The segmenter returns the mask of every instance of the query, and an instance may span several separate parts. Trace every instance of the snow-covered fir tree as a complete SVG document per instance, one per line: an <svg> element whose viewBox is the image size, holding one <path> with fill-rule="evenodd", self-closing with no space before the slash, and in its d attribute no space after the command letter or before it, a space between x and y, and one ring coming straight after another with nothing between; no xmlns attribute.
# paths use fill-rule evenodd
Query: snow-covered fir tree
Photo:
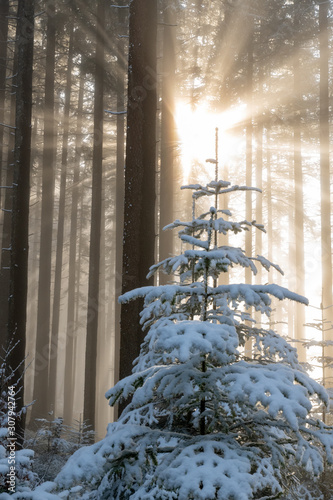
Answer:
<svg viewBox="0 0 333 500"><path fill-rule="evenodd" d="M261 256L247 256L241 248L223 245L223 236L229 232L237 234L254 227L258 230L265 229L254 221L232 221L229 210L216 210L217 202L209 211L187 222L177 220L167 228L179 228L179 236L186 248L181 255L169 258L151 268L150 275L161 270L179 278L177 282L168 285L143 287L127 293L119 299L122 303L140 298L145 300L140 320L147 333L138 358L135 362L132 375L118 382L106 395L111 405L130 397L129 402L118 421L109 425L106 437L92 446L78 450L56 478L58 491L73 487L73 497L124 500L218 499L226 500L271 499L286 494L289 463L299 464L316 475L323 471L323 462L332 463L333 434L330 428L309 414L315 397L326 405L328 400L325 390L308 376L299 363L295 349L287 341L272 330L257 327L250 315L251 309L269 317L271 310L271 298L291 300L307 304L305 298L277 285L218 284L218 277L235 266L250 267L255 275L258 267L281 269ZM205 185L191 185L194 200L204 196L213 200L221 195L253 188L233 186L223 180ZM252 355L246 356L245 342L252 344ZM83 485L80 493L77 485Z"/></svg>

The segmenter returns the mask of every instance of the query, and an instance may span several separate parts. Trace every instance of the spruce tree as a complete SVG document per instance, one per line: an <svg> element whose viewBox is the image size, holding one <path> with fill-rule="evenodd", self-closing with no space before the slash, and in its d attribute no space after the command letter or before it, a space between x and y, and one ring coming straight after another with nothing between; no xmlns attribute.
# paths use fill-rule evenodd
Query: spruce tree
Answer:
<svg viewBox="0 0 333 500"><path fill-rule="evenodd" d="M188 222L174 221L167 229L179 229L179 237L187 248L178 256L168 258L150 268L149 276L161 270L178 277L178 282L160 286L146 286L126 293L120 299L123 304L140 298L145 300L140 322L147 333L131 375L118 382L106 395L111 405L132 397L118 421L110 425L105 439L88 448L78 450L55 480L60 488L86 483L85 498L150 499L242 500L280 497L288 487L288 468L290 464L303 466L316 475L322 473L324 460L332 464L333 430L310 414L315 399L328 404L326 391L307 374L299 363L296 351L285 339L272 330L257 327L250 314L251 309L269 317L271 310L271 298L288 299L307 305L306 298L275 284L251 285L240 283L218 285L218 276L236 266L250 269L255 275L258 267L281 269L262 256L250 257L240 248L223 244L223 236L253 229L264 231L263 226L255 221L232 221L230 210L217 210L217 198L223 194L254 189L243 186L232 186L226 181L214 181L204 186L198 184L185 187L193 191L193 200L207 196L215 204L206 212ZM251 357L246 357L244 345L251 338L253 347Z"/></svg>

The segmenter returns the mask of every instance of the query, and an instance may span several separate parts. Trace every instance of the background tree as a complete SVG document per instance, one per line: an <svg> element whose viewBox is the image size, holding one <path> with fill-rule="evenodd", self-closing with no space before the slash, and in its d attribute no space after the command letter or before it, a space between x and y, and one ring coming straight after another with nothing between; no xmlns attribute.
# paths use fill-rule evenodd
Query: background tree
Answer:
<svg viewBox="0 0 333 500"><path fill-rule="evenodd" d="M8 326L8 349L7 366L11 372L10 385L15 387L16 392L15 411L21 417L16 423L15 431L18 439L18 444L22 445L25 425L25 414L22 410L24 406L24 377L25 363L27 295L28 285L28 251L29 219L31 156L31 134L32 90L33 48L34 38L34 0L19 2L17 14L17 50L18 66L16 100L14 180L12 185L13 199L12 214L10 284Z"/></svg>
<svg viewBox="0 0 333 500"><path fill-rule="evenodd" d="M56 368L57 362L60 312L61 292L61 287L63 272L64 229L65 219L66 186L67 182L68 145L69 139L69 121L71 90L71 85L73 61L73 49L74 39L73 24L70 28L68 52L68 59L65 94L64 113L63 138L61 160L61 168L58 221L57 228L57 240L55 270L54 272L55 276L51 329L50 344L50 363L49 372L48 407L54 411L55 407L57 372ZM70 377L64 377L70 381Z"/></svg>
<svg viewBox="0 0 333 500"><path fill-rule="evenodd" d="M0 124L1 122L0 131L0 143L3 144L4 132L5 102L6 93L5 89L6 87L7 65L7 50L8 28L9 0L4 0L6 1L1 2L0 9ZM0 165L0 178L2 183L3 162L5 150L4 152L1 148ZM0 189L0 201L2 197L2 192Z"/></svg>
<svg viewBox="0 0 333 500"><path fill-rule="evenodd" d="M55 2L51 0L47 5L46 61L45 78L44 125L42 168L42 192L41 215L40 252L39 268L38 291L37 327L36 338L36 352L34 386L34 396L35 403L32 409L32 418L44 416L51 410L48 406L48 398L49 374L51 303L51 275L54 197L55 156L56 152L55 106L55 88L54 75L55 69L56 19Z"/></svg>
<svg viewBox="0 0 333 500"><path fill-rule="evenodd" d="M294 186L294 203L291 203L295 210L291 210L291 218L295 233L295 237L290 239L294 244L291 254L296 265L296 288L300 293L304 293L304 218L303 195L303 176L302 153L302 88L301 84L302 76L302 70L299 57L295 57L293 70L294 76L293 86L294 94L293 144L293 176L292 183ZM300 22L302 18L302 11L294 4L293 22L294 34L294 43L293 43L295 55L300 53L300 41L298 35L300 28ZM305 317L304 310L296 305L295 315L294 334L295 338L301 341L304 336L304 329ZM299 352L302 362L306 361L306 356L303 349L300 345Z"/></svg>
<svg viewBox="0 0 333 500"><path fill-rule="evenodd" d="M2 51L6 50L6 61L3 61L9 73L8 78L10 82L9 86L10 90L10 99L6 80L7 71L3 73L5 86L2 94L4 110L4 120L7 115L8 127L2 127L2 168L4 189L2 189L1 226L1 260L0 277L2 286L0 288L0 302L1 306L0 323L0 327L1 345L7 345L8 321L8 303L10 280L10 257L12 196L10 187L13 182L13 171L15 140L15 135L16 93L17 81L16 83L17 67L17 23L11 26L7 15L7 28L8 40L11 44L7 43L2 47ZM17 5L9 13L17 17ZM6 116L6 110L9 106L9 112ZM4 14L6 13L5 2L4 5ZM10 49L12 44L13 50Z"/></svg>
<svg viewBox="0 0 333 500"><path fill-rule="evenodd" d="M116 198L115 204L116 214L116 244L114 264L115 273L114 286L115 291L114 298L114 323L115 333L114 350L115 354L114 367L114 379L118 381L120 370L119 364L120 334L120 327L121 307L118 301L122 286L122 262L123 244L124 218L124 202L125 146L125 84L127 63L126 59L125 50L126 46L125 41L125 37L128 27L128 22L127 18L128 14L127 9L123 8L117 8L117 15L118 38L117 49L119 63L117 67L117 142L116 163L117 167L116 178L116 190L115 194Z"/></svg>
<svg viewBox="0 0 333 500"><path fill-rule="evenodd" d="M173 252L173 242L163 229L173 219L174 205L173 198L175 171L176 148L177 144L176 135L175 110L175 83L176 61L176 7L174 2L165 1L163 5L163 52L162 85L161 124L161 153L160 176L160 220L159 243L159 256L160 260L169 257ZM166 282L166 276L162 273L159 278L161 284Z"/></svg>
<svg viewBox="0 0 333 500"><path fill-rule="evenodd" d="M78 325L76 319L76 312L79 308L75 306L76 298L75 287L78 276L76 262L77 254L78 216L80 171L80 165L82 145L82 120L84 84L82 73L81 75L77 111L77 122L75 144L75 151L74 168L72 188L70 223L70 235L68 287L67 303L66 346L65 357L64 376L66 383L64 387L64 421L71 422L73 418L73 406L75 382L75 355L74 348Z"/></svg>
<svg viewBox="0 0 333 500"><path fill-rule="evenodd" d="M104 72L105 16L105 0L99 0L96 19L96 44L95 67L94 120L94 142L92 172L91 228L90 237L89 270L87 320L86 353L85 360L84 405L83 417L86 424L95 430L95 415L97 346L98 323L99 319L100 269L101 237L102 205L103 165L103 129L104 107Z"/></svg>
<svg viewBox="0 0 333 500"><path fill-rule="evenodd" d="M333 311L332 307L333 302L332 293L332 272L331 209L330 186L331 182L329 145L330 141L329 122L329 55L328 28L328 20L329 4L322 1L319 5L320 68L320 108L319 112L320 162L321 206L321 230L322 272L322 308L325 312L323 317L331 323L333 322ZM324 369L323 375L325 386L332 387L333 383L332 374L332 369ZM325 348L325 354L332 356L332 348ZM324 336L323 340L331 340L331 332L329 329L328 338Z"/></svg>
<svg viewBox="0 0 333 500"><path fill-rule="evenodd" d="M154 261L155 241L155 196L156 144L157 76L156 69L157 4L155 0L133 0L130 4L128 80L127 126L126 147L125 188L122 291L125 292L135 287L146 284L146 271ZM121 312L120 373L120 379L131 373L132 363L139 353L141 340L143 336L139 321L140 301L132 305L123 304Z"/></svg>

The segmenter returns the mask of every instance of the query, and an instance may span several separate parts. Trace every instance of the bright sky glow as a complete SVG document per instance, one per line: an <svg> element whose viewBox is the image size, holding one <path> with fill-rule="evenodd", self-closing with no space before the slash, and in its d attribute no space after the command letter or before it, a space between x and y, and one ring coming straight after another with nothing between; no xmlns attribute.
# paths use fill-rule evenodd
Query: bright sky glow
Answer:
<svg viewBox="0 0 333 500"><path fill-rule="evenodd" d="M188 181L192 165L199 162L206 170L210 168L206 163L207 158L215 158L215 129L218 128L218 138L219 146L218 151L219 159L219 163L223 163L228 162L233 155L237 154L242 144L241 137L233 135L231 129L241 121L244 120L245 110L243 106L235 109L231 109L219 114L213 113L208 109L208 105L204 103L198 106L194 109L189 105L183 102L179 102L176 108L176 121L180 143L181 161L184 174L184 182Z"/></svg>

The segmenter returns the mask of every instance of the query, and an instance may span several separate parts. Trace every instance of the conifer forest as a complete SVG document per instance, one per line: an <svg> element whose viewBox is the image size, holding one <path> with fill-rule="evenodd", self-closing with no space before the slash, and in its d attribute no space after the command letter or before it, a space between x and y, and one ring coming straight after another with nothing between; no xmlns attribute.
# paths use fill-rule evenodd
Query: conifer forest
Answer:
<svg viewBox="0 0 333 500"><path fill-rule="evenodd" d="M55 500L59 499L108 500L333 500L333 367L332 180L333 1L325 0L0 0L0 499Z"/></svg>

